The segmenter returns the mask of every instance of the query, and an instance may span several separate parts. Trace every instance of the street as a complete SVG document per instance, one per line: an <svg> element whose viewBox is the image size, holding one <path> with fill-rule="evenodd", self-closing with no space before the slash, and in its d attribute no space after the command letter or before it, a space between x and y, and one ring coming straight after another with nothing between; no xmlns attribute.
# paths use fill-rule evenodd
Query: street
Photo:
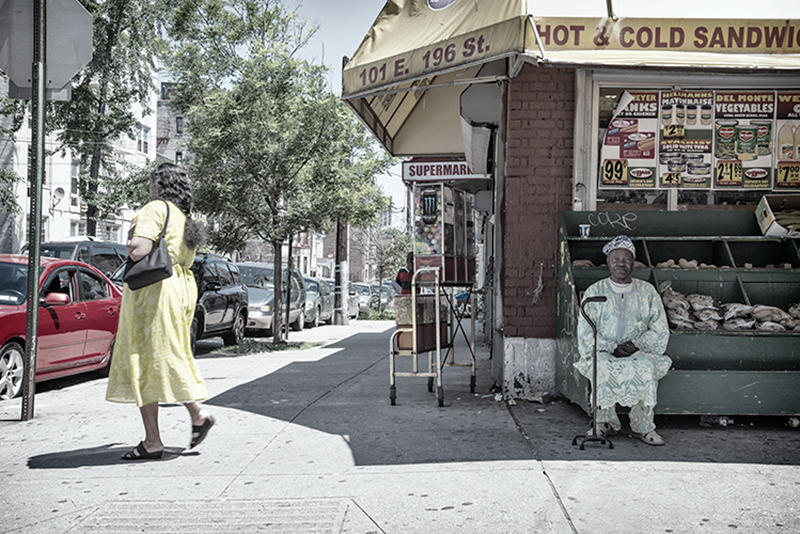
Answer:
<svg viewBox="0 0 800 534"><path fill-rule="evenodd" d="M797 497L800 492L800 431L785 426L785 418L736 418L734 426L702 428L698 416L662 416L656 422L668 445L654 448L627 437L626 430L613 438L614 449L588 444L583 452L571 445L572 438L588 429L589 419L581 409L564 401L541 404L519 400L513 406L495 399L489 374L488 348L479 345L477 391L469 393L469 367L444 368L444 407L439 407L424 378L398 378L396 407L389 404L388 351L393 322L354 321L348 326L327 326L290 333L290 339L325 343L310 349L246 355L224 352L218 339L199 341L197 358L210 393L205 405L218 421L201 447L187 452L190 432L187 412L178 405L163 406L159 423L167 449L162 460L128 464L119 458L143 437L137 408L104 402L106 380L89 376L60 387L42 384L37 393L34 420L19 423L20 399L0 402L0 533L123 532L226 532L441 533L738 532L800 532ZM456 359L466 358L465 347L459 346Z"/></svg>

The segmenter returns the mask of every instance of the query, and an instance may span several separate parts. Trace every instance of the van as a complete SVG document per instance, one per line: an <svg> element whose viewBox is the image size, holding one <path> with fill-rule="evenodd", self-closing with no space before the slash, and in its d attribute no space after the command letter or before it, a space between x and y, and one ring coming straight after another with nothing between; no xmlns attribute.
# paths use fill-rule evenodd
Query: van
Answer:
<svg viewBox="0 0 800 534"><path fill-rule="evenodd" d="M97 241L90 237L82 237L79 239L48 242L42 243L40 253L41 257L49 257L83 262L93 266L108 276L115 272L119 266L127 260L128 255L125 245L117 243ZM22 250L21 254L27 255L27 244Z"/></svg>

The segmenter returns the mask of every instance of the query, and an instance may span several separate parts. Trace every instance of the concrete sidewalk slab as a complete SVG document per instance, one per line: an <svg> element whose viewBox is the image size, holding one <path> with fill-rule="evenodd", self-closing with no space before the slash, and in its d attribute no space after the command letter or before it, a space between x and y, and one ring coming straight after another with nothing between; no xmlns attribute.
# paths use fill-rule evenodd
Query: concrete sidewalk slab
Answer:
<svg viewBox="0 0 800 534"><path fill-rule="evenodd" d="M590 425L583 410L564 401L542 404L520 401L514 406L494 400L487 348L479 347L476 393L469 392L469 368L444 368L445 406L440 408L422 378L399 378L397 406L389 404L388 340L393 323L355 320L350 326L326 326L290 334L291 339L321 340L325 345L306 350L246 355L222 352L219 340L201 340L198 361L211 395L206 405L219 422L196 451L186 451L191 427L184 407L169 404L160 410L160 426L168 451L160 462L127 463L118 458L142 439L141 419L135 407L104 402L105 380L87 377L44 388L36 396L36 419L19 423L19 401L0 401L0 495L0 533L107 532L201 532L244 532L443 533L734 532L784 533L800 531L795 502L800 486L799 432L771 418L737 418L734 427L703 428L696 417L663 416L656 419L667 446L652 448L623 434L615 437L613 451L590 443L583 452L570 442Z"/></svg>

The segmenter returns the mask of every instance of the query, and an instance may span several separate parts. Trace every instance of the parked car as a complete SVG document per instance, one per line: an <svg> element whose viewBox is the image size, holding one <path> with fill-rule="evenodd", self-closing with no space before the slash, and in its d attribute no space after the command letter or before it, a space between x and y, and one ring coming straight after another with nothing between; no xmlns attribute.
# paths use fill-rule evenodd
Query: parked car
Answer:
<svg viewBox="0 0 800 534"><path fill-rule="evenodd" d="M239 344L243 338L248 319L248 290L236 265L225 257L213 254L201 253L196 255L191 269L198 289L198 297L195 313L190 332L191 346L194 354L197 340L220 336L226 346ZM125 264L123 264L110 276L110 280L122 290L124 283Z"/></svg>
<svg viewBox="0 0 800 534"><path fill-rule="evenodd" d="M304 280L307 295L305 311L305 323L315 328L321 322L329 324L333 321L334 297L333 289L326 280L312 277L305 277Z"/></svg>
<svg viewBox="0 0 800 534"><path fill-rule="evenodd" d="M122 293L120 289L96 268L76 261L41 257L39 280L38 337L35 381L39 382L56 378L98 370L107 373L112 347L117 331ZM23 377L23 359L26 342L26 310L28 257L2 254L0 258L0 398L13 398L21 392Z"/></svg>
<svg viewBox="0 0 800 534"><path fill-rule="evenodd" d="M381 309L392 309L394 304L393 300L396 293L391 287L385 284L382 286L377 283L371 284L372 298L371 296L373 308L378 308L377 302L380 294L381 304Z"/></svg>
<svg viewBox="0 0 800 534"><path fill-rule="evenodd" d="M370 308L370 304L372 292L370 285L365 283L356 283L358 282L352 284L356 291L356 295L359 307L359 312L367 312Z"/></svg>
<svg viewBox="0 0 800 534"><path fill-rule="evenodd" d="M78 261L92 265L108 276L116 271L119 266L127 260L128 254L124 244L109 242L97 241L91 237L80 237L82 238L41 243L41 257L48 257ZM27 245L23 249L22 254L27 254Z"/></svg>
<svg viewBox="0 0 800 534"><path fill-rule="evenodd" d="M243 279L248 288L250 298L249 305L249 314L246 331L246 335L263 336L272 335L272 323L274 311L274 268L268 263L237 263ZM289 304L289 323L293 330L300 331L305 327L305 316L306 292L304 280L298 269L294 269L291 278L291 296ZM284 270L283 283L287 284L288 272ZM282 313L286 314L285 293L285 285L284 285L284 305Z"/></svg>
<svg viewBox="0 0 800 534"><path fill-rule="evenodd" d="M359 304L359 299L357 291L355 286L353 282L348 282L347 285L348 290L347 307L347 313L349 318L354 319L358 318L360 309Z"/></svg>
<svg viewBox="0 0 800 534"><path fill-rule="evenodd" d="M237 265L222 256L210 254L197 254L191 268L198 286L198 299L194 318L191 328L191 340L193 353L198 339L221 336L226 346L235 345L243 340L248 319L248 289L242 279Z"/></svg>

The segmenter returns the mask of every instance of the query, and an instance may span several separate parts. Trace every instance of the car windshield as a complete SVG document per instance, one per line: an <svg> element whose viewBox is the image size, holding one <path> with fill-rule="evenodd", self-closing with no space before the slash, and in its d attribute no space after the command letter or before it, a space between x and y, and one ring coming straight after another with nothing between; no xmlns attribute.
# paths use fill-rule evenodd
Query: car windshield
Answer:
<svg viewBox="0 0 800 534"><path fill-rule="evenodd" d="M10 305L17 306L25 302L27 295L27 265L11 263L0 263L0 305Z"/></svg>
<svg viewBox="0 0 800 534"><path fill-rule="evenodd" d="M247 286L268 289L274 288L274 278L272 269L262 267L254 266L238 265L241 276L242 279Z"/></svg>
<svg viewBox="0 0 800 534"><path fill-rule="evenodd" d="M49 257L63 259L71 259L76 246L75 244L62 244L54 245L42 244L40 253L41 257Z"/></svg>
<svg viewBox="0 0 800 534"><path fill-rule="evenodd" d="M305 278L305 282L307 293L319 293L319 284L315 281L310 280Z"/></svg>
<svg viewBox="0 0 800 534"><path fill-rule="evenodd" d="M370 295L370 290L369 286L367 286L357 285L356 288L357 292L361 295L363 295L369 297Z"/></svg>

